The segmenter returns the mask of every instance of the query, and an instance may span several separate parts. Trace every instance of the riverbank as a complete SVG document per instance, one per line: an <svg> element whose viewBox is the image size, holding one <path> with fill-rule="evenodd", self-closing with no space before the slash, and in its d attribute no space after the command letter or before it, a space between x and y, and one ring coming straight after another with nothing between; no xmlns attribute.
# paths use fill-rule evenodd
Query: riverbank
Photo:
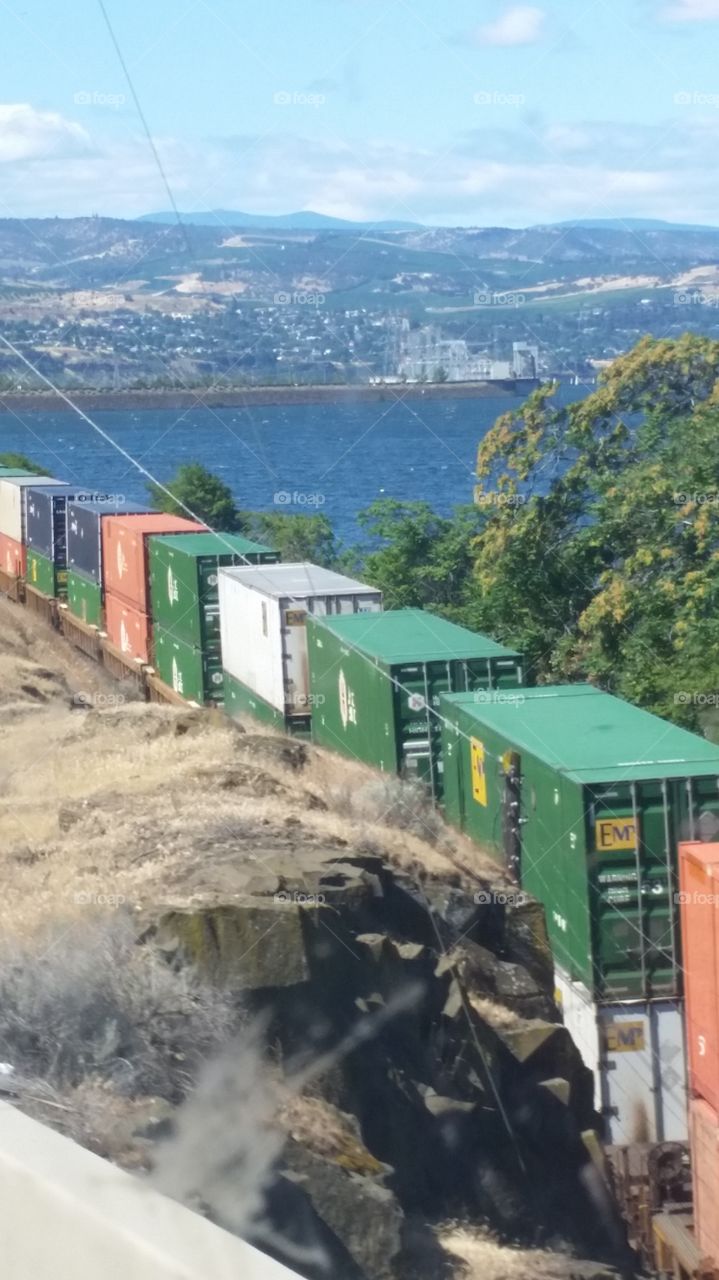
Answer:
<svg viewBox="0 0 719 1280"><path fill-rule="evenodd" d="M87 411L169 409L186 409L201 405L217 408L309 404L346 404L419 400L460 399L526 395L538 385L533 379L508 379L489 382L452 382L425 384L335 385L230 388L222 389L208 387L174 389L109 391L80 390L69 393L74 403ZM25 392L0 392L0 411L20 412L58 411L66 408L66 402L53 392L29 391Z"/></svg>

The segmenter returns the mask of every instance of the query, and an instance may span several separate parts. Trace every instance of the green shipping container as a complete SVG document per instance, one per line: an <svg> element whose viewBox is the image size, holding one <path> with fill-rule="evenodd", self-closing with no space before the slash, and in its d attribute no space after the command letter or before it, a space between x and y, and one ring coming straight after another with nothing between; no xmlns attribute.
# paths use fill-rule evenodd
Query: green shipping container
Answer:
<svg viewBox="0 0 719 1280"><path fill-rule="evenodd" d="M180 535L157 535L149 538L150 607L153 620L165 631L203 650L220 646L218 567L249 564L276 563L279 559L278 553L268 547L235 534L189 533Z"/></svg>
<svg viewBox="0 0 719 1280"><path fill-rule="evenodd" d="M314 741L321 745L363 761L383 771L420 778L437 798L442 794L441 723L437 715L440 694L450 691L490 691L522 685L522 661L519 654L489 639L417 608L379 613L307 617L307 638Z"/></svg>
<svg viewBox="0 0 719 1280"><path fill-rule="evenodd" d="M66 568L58 568L52 559L28 547L27 552L27 559L26 582L38 591L50 597L64 599L67 593L67 581L68 573Z"/></svg>
<svg viewBox="0 0 719 1280"><path fill-rule="evenodd" d="M67 602L70 612L76 617L88 624L101 627L103 618L102 593L101 587L97 583L74 570L69 570L67 580Z"/></svg>
<svg viewBox="0 0 719 1280"><path fill-rule="evenodd" d="M154 665L161 680L183 697L200 704L211 703L221 704L223 700L223 683L221 659L219 648L204 651L187 643L156 624L153 629Z"/></svg>
<svg viewBox="0 0 719 1280"><path fill-rule="evenodd" d="M506 867L545 907L555 963L568 980L583 983L593 1000L651 999L681 992L677 899L677 843L716 831L719 808L719 747L587 684L518 690L513 701L476 702L461 693L442 697L445 815Z"/></svg>

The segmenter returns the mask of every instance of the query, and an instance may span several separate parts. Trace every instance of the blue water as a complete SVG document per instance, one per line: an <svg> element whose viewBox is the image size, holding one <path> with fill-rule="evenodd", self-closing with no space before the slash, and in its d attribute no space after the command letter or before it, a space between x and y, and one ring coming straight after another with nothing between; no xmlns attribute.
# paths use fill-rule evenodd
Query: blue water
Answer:
<svg viewBox="0 0 719 1280"><path fill-rule="evenodd" d="M205 409L96 412L90 415L119 445L157 479L167 483L181 463L198 460L229 484L241 508L299 513L322 512L328 516L341 543L355 545L361 537L356 521L357 513L379 497L426 501L442 514L472 499L477 446L498 415L522 403L513 397L499 397L343 405L268 406L246 409ZM146 500L146 477L77 415L70 412L0 415L0 451L21 450L56 477L84 487L121 494L138 501ZM558 395L562 402L582 397L583 389L565 387Z"/></svg>

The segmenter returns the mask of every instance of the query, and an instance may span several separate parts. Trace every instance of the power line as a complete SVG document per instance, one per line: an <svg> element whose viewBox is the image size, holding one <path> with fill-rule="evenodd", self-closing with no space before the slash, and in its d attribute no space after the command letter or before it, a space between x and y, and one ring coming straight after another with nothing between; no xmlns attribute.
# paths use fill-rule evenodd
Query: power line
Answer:
<svg viewBox="0 0 719 1280"><path fill-rule="evenodd" d="M105 5L104 0L97 1L126 80L153 156L164 185L170 203L183 236L187 251L191 255L193 251L186 225L183 221L165 170L127 64L122 52Z"/></svg>

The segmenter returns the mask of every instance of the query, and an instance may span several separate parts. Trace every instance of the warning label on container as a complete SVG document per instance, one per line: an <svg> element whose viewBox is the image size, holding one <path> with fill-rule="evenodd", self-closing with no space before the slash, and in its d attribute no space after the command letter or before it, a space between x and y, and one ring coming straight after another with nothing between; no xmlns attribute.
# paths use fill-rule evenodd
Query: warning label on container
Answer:
<svg viewBox="0 0 719 1280"><path fill-rule="evenodd" d="M603 818L597 820L595 824L595 847L597 851L610 850L631 850L636 848L637 842L637 826L633 818Z"/></svg>
<svg viewBox="0 0 719 1280"><path fill-rule="evenodd" d="M471 759L472 787L474 800L479 804L486 807L487 803L487 789L485 765L485 747L479 740L472 738L470 742L471 748Z"/></svg>
<svg viewBox="0 0 719 1280"><path fill-rule="evenodd" d="M645 1050L645 1029L644 1022L640 1020L626 1021L607 1022L604 1029L605 1045L608 1052L631 1052Z"/></svg>

